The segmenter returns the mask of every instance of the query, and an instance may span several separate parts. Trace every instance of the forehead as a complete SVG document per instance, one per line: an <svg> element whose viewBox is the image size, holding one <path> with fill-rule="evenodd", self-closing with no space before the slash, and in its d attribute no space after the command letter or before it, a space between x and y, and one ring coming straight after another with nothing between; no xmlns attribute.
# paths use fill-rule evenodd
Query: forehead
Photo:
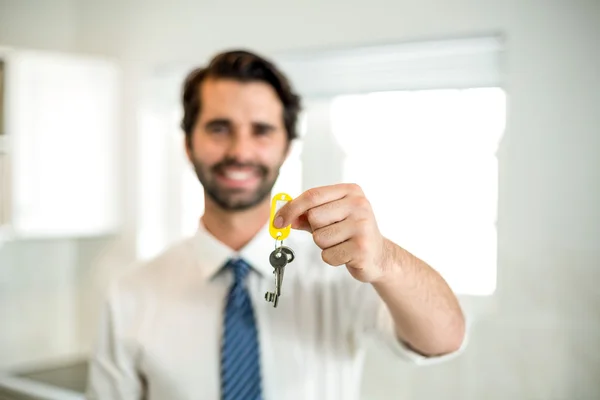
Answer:
<svg viewBox="0 0 600 400"><path fill-rule="evenodd" d="M260 81L242 82L230 79L208 79L200 85L201 111L200 119L225 118L240 122L247 121L259 122L257 121L269 122L273 124L281 124L283 120L283 106L275 90L268 84Z"/></svg>

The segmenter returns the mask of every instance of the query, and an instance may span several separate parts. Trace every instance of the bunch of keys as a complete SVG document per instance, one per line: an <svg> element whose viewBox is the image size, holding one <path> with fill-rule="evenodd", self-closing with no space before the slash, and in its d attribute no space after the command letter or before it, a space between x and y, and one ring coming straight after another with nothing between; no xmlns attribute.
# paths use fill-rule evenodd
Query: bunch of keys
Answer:
<svg viewBox="0 0 600 400"><path fill-rule="evenodd" d="M294 260L295 256L292 249L283 245L283 240L289 235L291 227L289 226L278 229L274 227L273 223L275 215L280 208L287 202L293 200L287 193L280 193L273 197L271 208L269 231L271 235L275 240L275 249L271 253L269 257L269 262L274 269L275 281L275 288L274 292L268 292L264 295L267 302L272 302L274 307L277 307L278 301L281 294L281 290L285 267Z"/></svg>

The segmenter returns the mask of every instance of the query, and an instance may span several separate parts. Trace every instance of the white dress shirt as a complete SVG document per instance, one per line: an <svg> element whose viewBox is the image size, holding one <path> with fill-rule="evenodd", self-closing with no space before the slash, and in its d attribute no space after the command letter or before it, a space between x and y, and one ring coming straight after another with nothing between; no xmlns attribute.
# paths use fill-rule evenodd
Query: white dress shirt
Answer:
<svg viewBox="0 0 600 400"><path fill-rule="evenodd" d="M284 244L292 248L297 258L285 268L282 292L277 309L264 299L265 292L274 290L274 274L267 257L276 246L266 226L237 254L201 227L195 236L173 246L159 256L119 278L111 287L101 323L100 336L90 364L88 395L90 399L123 400L128 399L177 400L220 399L220 349L224 303L233 279L231 271L221 269L229 258L242 256L253 268L247 282L254 306L259 335L264 399L306 400L331 399L355 400L359 398L366 338L372 338L386 346L401 359L417 363L437 362L457 354L435 358L425 358L409 350L397 340L391 315L371 285L355 281L344 267L332 267L322 262L320 250L306 232L292 231Z"/></svg>

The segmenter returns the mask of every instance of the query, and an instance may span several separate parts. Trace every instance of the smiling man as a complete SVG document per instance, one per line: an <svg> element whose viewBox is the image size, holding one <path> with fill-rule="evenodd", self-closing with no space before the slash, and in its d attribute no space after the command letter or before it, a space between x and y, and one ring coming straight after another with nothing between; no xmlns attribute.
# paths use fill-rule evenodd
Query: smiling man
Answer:
<svg viewBox="0 0 600 400"><path fill-rule="evenodd" d="M207 79L202 88L201 97L205 98L204 106L196 127L197 132L192 141L192 135L187 136L186 150L207 195L222 209L242 211L256 206L269 196L278 174L279 168L283 162L288 145L282 122L273 117L283 113L283 108L275 93L265 90L264 84L254 82L243 85L233 80L215 79ZM251 121L247 128L253 134L239 140L234 144L240 148L231 150L230 139L231 133L239 129L235 121ZM221 110L230 108L236 111L225 113Z"/></svg>
<svg viewBox="0 0 600 400"><path fill-rule="evenodd" d="M190 72L183 89L183 126L186 153L205 191L205 210L196 235L175 245L159 256L116 280L110 289L97 346L91 361L88 397L102 399L345 399L358 399L365 344L370 338L384 346L399 359L417 363L439 362L459 353L465 342L465 320L455 296L436 270L380 234L369 200L357 185L341 184L310 189L280 209L274 224L295 228L286 243L296 252L296 260L287 267L280 301L276 309L262 297L273 286L273 270L267 259L275 244L268 233L271 191L295 137L300 101L283 74L269 61L245 50L219 53L207 67Z"/></svg>

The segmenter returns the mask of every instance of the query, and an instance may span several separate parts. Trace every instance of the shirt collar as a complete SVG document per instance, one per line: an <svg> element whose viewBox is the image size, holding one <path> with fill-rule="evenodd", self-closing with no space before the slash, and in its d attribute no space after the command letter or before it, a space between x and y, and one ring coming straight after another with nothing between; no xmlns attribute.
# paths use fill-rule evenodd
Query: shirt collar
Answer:
<svg viewBox="0 0 600 400"><path fill-rule="evenodd" d="M269 263L269 255L273 251L275 244L275 240L270 236L267 222L260 230L251 240L251 241L238 252L233 250L213 236L204 226L201 221L198 231L193 239L194 250L202 270L203 277L208 280L218 273L228 260L238 258L242 258L256 271L264 276L272 276L273 272L273 268Z"/></svg>

